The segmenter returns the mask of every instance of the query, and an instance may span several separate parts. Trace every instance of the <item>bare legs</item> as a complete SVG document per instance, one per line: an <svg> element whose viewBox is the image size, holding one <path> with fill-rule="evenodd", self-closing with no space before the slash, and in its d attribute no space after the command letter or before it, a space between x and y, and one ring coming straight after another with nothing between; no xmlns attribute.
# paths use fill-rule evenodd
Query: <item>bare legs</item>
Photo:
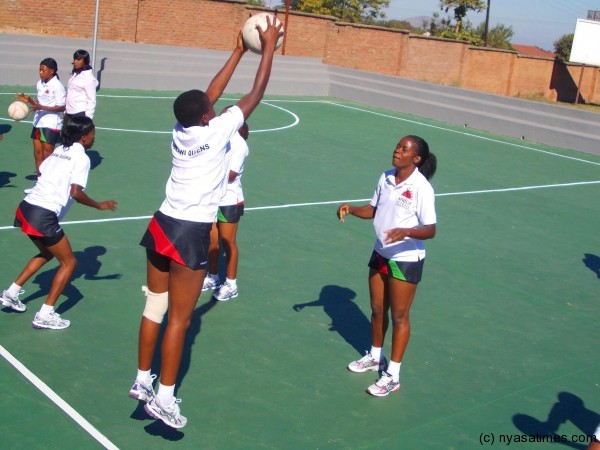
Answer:
<svg viewBox="0 0 600 450"><path fill-rule="evenodd" d="M392 325L392 340L391 361L401 362L410 337L410 328L409 311L416 292L417 284L408 283L379 273L371 268L369 274L369 283L371 302L371 311L372 343L374 347L382 347L389 324L389 313L391 309Z"/></svg>

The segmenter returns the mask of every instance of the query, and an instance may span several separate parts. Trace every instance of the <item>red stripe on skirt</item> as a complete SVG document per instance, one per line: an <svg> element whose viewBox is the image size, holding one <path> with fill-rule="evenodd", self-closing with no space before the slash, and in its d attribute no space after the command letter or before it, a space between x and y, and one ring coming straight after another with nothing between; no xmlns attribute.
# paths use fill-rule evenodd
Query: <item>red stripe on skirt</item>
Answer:
<svg viewBox="0 0 600 450"><path fill-rule="evenodd" d="M174 261L182 265L185 265L185 263L177 250L170 241L158 224L154 217L153 217L149 224L148 229L153 237L155 243L156 251L160 254L166 256L170 258Z"/></svg>
<svg viewBox="0 0 600 450"><path fill-rule="evenodd" d="M21 211L19 207L18 207L16 211L16 215L17 219L21 222L21 228L24 234L35 236L42 237L44 235L37 230L26 220Z"/></svg>

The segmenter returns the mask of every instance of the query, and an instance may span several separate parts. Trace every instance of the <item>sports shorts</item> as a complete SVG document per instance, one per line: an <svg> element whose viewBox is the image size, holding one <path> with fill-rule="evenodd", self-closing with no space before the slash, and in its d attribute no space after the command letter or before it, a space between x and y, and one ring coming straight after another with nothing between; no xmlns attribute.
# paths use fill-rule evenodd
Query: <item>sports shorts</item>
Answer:
<svg viewBox="0 0 600 450"><path fill-rule="evenodd" d="M244 203L242 203L235 205L220 206L218 212L218 222L227 223L236 223L240 221L241 217L244 213Z"/></svg>
<svg viewBox="0 0 600 450"><path fill-rule="evenodd" d="M207 268L208 250L210 243L210 231L213 224L176 219L157 211L152 218L140 242L141 246L154 251L168 258L177 263L195 270Z"/></svg>
<svg viewBox="0 0 600 450"><path fill-rule="evenodd" d="M57 215L52 211L46 209L39 206L33 205L24 200L18 205L14 222L14 226L19 228L33 240L38 240L46 247L50 247L56 244L62 239L65 234L58 221Z"/></svg>
<svg viewBox="0 0 600 450"><path fill-rule="evenodd" d="M421 281L424 263L424 259L417 261L398 261L390 260L373 251L368 266L379 273L410 283L417 284Z"/></svg>
<svg viewBox="0 0 600 450"><path fill-rule="evenodd" d="M31 137L33 139L39 140L42 142L56 145L61 142L60 131L55 129L45 128L38 128L34 127L32 130Z"/></svg>

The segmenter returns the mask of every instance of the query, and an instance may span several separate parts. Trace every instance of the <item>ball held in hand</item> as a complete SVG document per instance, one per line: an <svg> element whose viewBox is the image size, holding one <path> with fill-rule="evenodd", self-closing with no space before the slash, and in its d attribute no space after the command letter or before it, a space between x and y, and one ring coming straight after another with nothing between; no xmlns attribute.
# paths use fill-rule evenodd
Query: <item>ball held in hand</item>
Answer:
<svg viewBox="0 0 600 450"><path fill-rule="evenodd" d="M259 32L256 27L259 26L264 31L267 27L267 16L269 16L272 24L276 26L281 22L279 20L275 15L263 12L252 15L252 16L247 19L242 29L242 35L244 43L249 50L260 55L262 52L262 43ZM280 35L275 48L277 49L283 44L283 26L280 31Z"/></svg>

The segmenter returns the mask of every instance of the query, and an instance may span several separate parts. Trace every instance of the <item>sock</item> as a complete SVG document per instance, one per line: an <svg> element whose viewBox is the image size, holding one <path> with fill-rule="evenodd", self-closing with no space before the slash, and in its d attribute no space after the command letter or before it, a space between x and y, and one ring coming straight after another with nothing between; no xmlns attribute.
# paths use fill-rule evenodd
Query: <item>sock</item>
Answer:
<svg viewBox="0 0 600 450"><path fill-rule="evenodd" d="M12 283L10 287L7 290L8 294L13 298L19 295L21 288L22 287L14 283Z"/></svg>
<svg viewBox="0 0 600 450"><path fill-rule="evenodd" d="M388 364L387 372L391 375L394 382L399 382L399 378L401 366L401 362L395 362L390 360Z"/></svg>
<svg viewBox="0 0 600 450"><path fill-rule="evenodd" d="M51 313L54 311L54 306L43 304L39 312L39 313L42 317L46 317Z"/></svg>
<svg viewBox="0 0 600 450"><path fill-rule="evenodd" d="M382 357L382 347L376 347L372 346L370 352L373 358L377 361L381 361Z"/></svg>
<svg viewBox="0 0 600 450"><path fill-rule="evenodd" d="M169 406L173 404L175 400L174 395L174 391L175 385L170 386L166 386L161 383L159 383L158 387L158 391L156 395L158 399L160 404L164 406Z"/></svg>
<svg viewBox="0 0 600 450"><path fill-rule="evenodd" d="M234 279L226 278L227 285L228 283L232 288L237 289L237 286L236 279Z"/></svg>
<svg viewBox="0 0 600 450"><path fill-rule="evenodd" d="M136 379L137 380L141 381L147 384L150 384L151 380L151 370L146 371L138 369Z"/></svg>

